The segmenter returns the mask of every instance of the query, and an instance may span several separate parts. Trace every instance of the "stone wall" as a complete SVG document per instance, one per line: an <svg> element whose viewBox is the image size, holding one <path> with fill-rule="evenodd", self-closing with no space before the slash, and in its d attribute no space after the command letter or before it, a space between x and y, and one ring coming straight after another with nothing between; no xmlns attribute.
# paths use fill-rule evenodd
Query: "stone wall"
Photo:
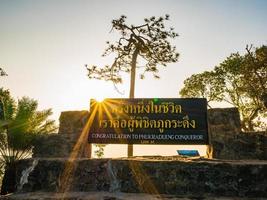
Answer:
<svg viewBox="0 0 267 200"><path fill-rule="evenodd" d="M85 124L88 117L88 111L80 111L62 112L60 119L60 123L59 134L54 134L42 136L37 140L32 154L35 159L23 160L19 161L16 170L16 192L61 192L66 190L72 192L80 192L101 191L135 193L168 194L182 196L195 196L201 198L205 196L262 197L267 197L267 161L256 161L251 159L267 159L266 154L266 133L241 133L239 114L236 108L228 108L226 109L213 109L208 111L208 117L210 140L213 147L213 157L221 160L212 159L206 160L201 158L197 159L186 159L178 156L170 157L148 157L125 159L81 159L82 154L78 154L78 158L70 162L69 157L70 153L77 149L75 145ZM82 138L85 144L87 143L87 138ZM250 159L245 162L245 160L238 161L238 159Z"/></svg>
<svg viewBox="0 0 267 200"><path fill-rule="evenodd" d="M112 192L139 193L164 194L186 196L190 195L199 197L208 196L224 196L247 197L267 197L267 163L263 162L217 161L199 159L197 160L175 160L175 157L171 160L136 159L79 159L67 164L65 159L41 159L27 178L28 182L21 186L19 175L17 179L17 188L21 188L19 192L31 192L35 191L50 192L56 192L63 191L74 192L107 191ZM27 167L29 168L31 160L20 161L17 173L18 175L24 172ZM70 174L69 181L65 183L64 178ZM67 165L71 163L72 168ZM64 173L66 169L68 173Z"/></svg>
<svg viewBox="0 0 267 200"><path fill-rule="evenodd" d="M36 158L60 158L65 157L65 158L69 157L69 156L72 151L75 144L78 139L79 135L77 134L59 134L55 133L57 134L42 135L40 136L36 139L33 151L33 157Z"/></svg>
<svg viewBox="0 0 267 200"><path fill-rule="evenodd" d="M41 135L36 139L33 151L33 157L36 158L68 158L71 153L88 119L89 115L89 111L66 111L61 113L59 120L60 124L59 128L59 132L47 135ZM78 157L85 157L85 155L82 148L79 151ZM87 143L87 139L86 137L84 143Z"/></svg>
<svg viewBox="0 0 267 200"><path fill-rule="evenodd" d="M212 154L213 158L222 159L238 160L239 159L256 159L267 160L267 136L266 132L262 132L244 133L241 131L240 118L237 108L217 108L208 110L208 119L210 142L213 148ZM42 136L38 139L33 152L33 157L47 157L51 158L56 157L68 157L81 133L89 115L88 111L69 111L61 113L60 120L59 134L53 134L45 136ZM87 143L87 138L85 138L83 142Z"/></svg>
<svg viewBox="0 0 267 200"><path fill-rule="evenodd" d="M213 149L213 158L222 159L238 160L243 159L256 159L267 160L267 132L252 132L250 133L241 131L240 117L237 108L218 108L216 109L210 109L208 112L208 122L210 134L210 138Z"/></svg>
<svg viewBox="0 0 267 200"><path fill-rule="evenodd" d="M60 125L59 128L59 134L77 134L81 133L82 130L87 121L89 116L89 112L85 110L81 111L65 111L61 113L59 120Z"/></svg>
<svg viewBox="0 0 267 200"><path fill-rule="evenodd" d="M216 108L214 109L209 109L208 112L208 122L209 130L211 135L211 139L225 140L234 138L237 135L241 132L240 116L237 108Z"/></svg>
<svg viewBox="0 0 267 200"><path fill-rule="evenodd" d="M214 151L213 152L213 158L224 159L238 160L245 159L254 159L267 160L267 137L266 133L263 132L241 133L237 135L234 139L220 140L217 139L212 142Z"/></svg>

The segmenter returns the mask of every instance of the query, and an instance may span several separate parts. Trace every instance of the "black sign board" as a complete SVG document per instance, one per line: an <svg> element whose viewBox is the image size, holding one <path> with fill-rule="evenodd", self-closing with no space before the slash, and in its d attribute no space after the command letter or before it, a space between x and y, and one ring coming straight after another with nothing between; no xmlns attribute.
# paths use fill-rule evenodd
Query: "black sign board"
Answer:
<svg viewBox="0 0 267 200"><path fill-rule="evenodd" d="M206 99L200 98L140 98L134 99L105 99L102 103L91 99L90 106L90 118L92 121L91 127L89 129L88 139L89 143L120 144L208 144L207 110L207 103Z"/></svg>

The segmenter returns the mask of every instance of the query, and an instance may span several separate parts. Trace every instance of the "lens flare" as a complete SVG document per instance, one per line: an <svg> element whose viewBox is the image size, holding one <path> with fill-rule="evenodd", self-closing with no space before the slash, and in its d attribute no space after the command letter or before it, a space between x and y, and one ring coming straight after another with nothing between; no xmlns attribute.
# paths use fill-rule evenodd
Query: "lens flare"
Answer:
<svg viewBox="0 0 267 200"><path fill-rule="evenodd" d="M97 103L102 103L105 99L105 97L101 96L96 97L94 98Z"/></svg>

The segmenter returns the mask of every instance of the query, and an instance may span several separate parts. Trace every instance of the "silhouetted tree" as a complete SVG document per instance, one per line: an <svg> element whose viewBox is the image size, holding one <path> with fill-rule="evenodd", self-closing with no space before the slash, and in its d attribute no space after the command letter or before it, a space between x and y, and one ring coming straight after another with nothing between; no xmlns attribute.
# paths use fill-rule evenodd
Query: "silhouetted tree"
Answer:
<svg viewBox="0 0 267 200"><path fill-rule="evenodd" d="M15 178L14 174L16 169L16 161L26 158L31 156L31 151L33 147L33 143L35 139L39 134L43 134L50 133L54 131L56 127L55 126L54 120L49 120L48 118L52 113L51 109L37 111L38 102L34 100L27 97L23 97L16 102L11 96L8 90L4 90L3 88L0 88L0 96L2 100L1 116L0 123L0 166L5 168L5 176L4 176L1 190L1 194L5 194L7 193L14 192L15 182Z"/></svg>
<svg viewBox="0 0 267 200"><path fill-rule="evenodd" d="M180 94L183 97L194 97L207 98L209 108L210 107L211 107L209 103L213 101L221 101L223 98L223 92L224 80L214 72L205 71L205 72L198 74L194 74L190 77L185 80L184 83L184 88L181 89Z"/></svg>
<svg viewBox="0 0 267 200"><path fill-rule="evenodd" d="M242 56L238 53L232 54L210 72L204 72L199 74L195 74L188 78L184 82L184 86L180 92L181 97L204 97L208 99L208 102L213 101L218 101L216 102L224 101L238 108L241 116L243 130L248 131L252 131L256 128L265 129L266 125L262 119L267 117L266 107L263 106L266 104L267 88L267 46L263 46L256 48L252 52L252 46L246 48L246 54Z"/></svg>
<svg viewBox="0 0 267 200"><path fill-rule="evenodd" d="M112 30L117 30L120 34L119 39L114 43L107 42L108 46L103 55L104 57L114 52L115 56L114 62L110 65L100 68L96 66L86 66L88 73L88 77L112 82L115 84L122 83L121 73L125 72L130 74L130 87L129 98L135 98L135 87L136 71L139 67L143 71L140 75L141 80L145 77L145 73L151 72L155 78L160 78L158 72L159 74L158 65L165 66L167 63L176 62L179 55L176 51L176 47L171 45L169 40L177 37L178 35L173 28L165 29L165 21L169 21L169 15L165 15L164 17L157 17L145 18L143 24L139 25L130 25L125 22L126 16L122 15L120 18L112 21ZM132 155L132 146L129 144L128 155ZM138 61L144 63L144 66L137 66Z"/></svg>

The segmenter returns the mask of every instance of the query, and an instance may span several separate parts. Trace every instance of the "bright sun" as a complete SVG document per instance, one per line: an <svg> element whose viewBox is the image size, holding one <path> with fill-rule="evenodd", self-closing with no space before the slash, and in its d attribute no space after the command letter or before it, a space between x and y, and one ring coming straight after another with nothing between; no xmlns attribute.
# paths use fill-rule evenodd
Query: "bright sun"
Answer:
<svg viewBox="0 0 267 200"><path fill-rule="evenodd" d="M104 101L105 97L103 96L98 96L94 98L96 101L100 103Z"/></svg>

